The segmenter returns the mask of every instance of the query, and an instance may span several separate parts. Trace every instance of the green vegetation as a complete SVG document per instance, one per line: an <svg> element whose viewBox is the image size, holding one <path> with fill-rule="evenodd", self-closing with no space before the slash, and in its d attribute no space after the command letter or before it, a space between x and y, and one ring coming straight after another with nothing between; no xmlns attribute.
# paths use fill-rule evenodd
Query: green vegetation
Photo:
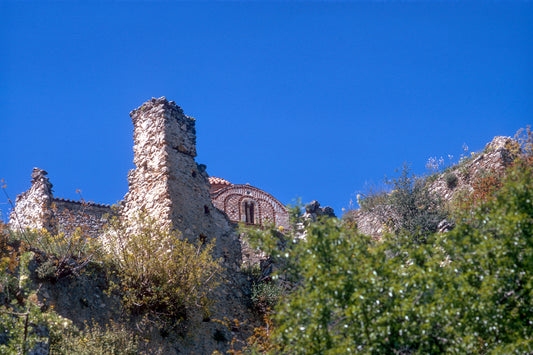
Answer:
<svg viewBox="0 0 533 355"><path fill-rule="evenodd" d="M533 166L530 158L517 161L502 179L502 185L473 207L458 213L456 229L445 234L427 233L422 243L407 230L419 235L420 229L401 228L401 233L385 236L380 242L361 234L347 223L336 219L321 220L306 227L306 239L292 243L293 234L286 236L287 243L279 243L279 237L274 230L248 232L273 255L284 260L286 267L282 273L297 276L295 287L272 312L275 329L269 338L271 353L330 354L361 353L473 353L477 354L528 353L533 352L533 279L531 273L533 266ZM402 174L396 187L413 186L408 175ZM409 202L417 199L401 197ZM417 192L415 187L405 191Z"/></svg>
<svg viewBox="0 0 533 355"><path fill-rule="evenodd" d="M142 353L139 339L155 329L169 332L184 320L189 310L199 308L208 314L210 303L209 292L219 284L220 262L211 258L213 243L205 245L189 243L181 239L178 233L159 226L152 220L140 216L135 233L129 225L113 220L104 237L94 241L77 228L70 234L60 233L54 234L42 231L11 232L4 223L0 223L0 354L24 354L35 349L49 349L52 354L132 354ZM40 292L42 284L70 283L85 284L90 279L104 280L110 286L109 291L120 296L125 312L119 322L102 326L92 322L81 331L68 319L61 316L54 310L54 304L44 298ZM88 294L79 299L83 307L89 307ZM138 330L134 330L134 323L138 324ZM154 348L149 347L148 352L153 352ZM118 314L121 310L112 310Z"/></svg>
<svg viewBox="0 0 533 355"><path fill-rule="evenodd" d="M252 284L252 288L251 299L255 307L260 313L265 314L274 306L278 303L283 292L282 287L278 283L269 281L271 282L260 282Z"/></svg>
<svg viewBox="0 0 533 355"><path fill-rule="evenodd" d="M59 315L54 310L53 305L46 304L45 300L38 296L41 285L35 286L32 281L29 266L31 262L37 262L37 253L30 251L28 246L23 242L13 239L5 225L0 224L1 259L0 264L0 354L25 354L32 352L49 350L51 354L137 354L137 337L124 329L114 325L110 328L105 330L96 325L81 332L73 325L72 321Z"/></svg>
<svg viewBox="0 0 533 355"><path fill-rule="evenodd" d="M455 173L451 172L445 174L444 179L448 188L450 189L454 189L457 185L458 181L457 175Z"/></svg>
<svg viewBox="0 0 533 355"><path fill-rule="evenodd" d="M257 353L282 354L424 354L429 353L516 354L533 353L533 136L528 126L512 149L517 158L503 173L476 174L472 182L472 191L457 198L450 213L456 227L445 234L436 233L438 221L450 216L438 198L429 191L424 180L412 175L406 165L397 177L389 180L390 191L367 196L360 200L361 207L378 214L388 232L379 240L360 233L352 221L326 217L315 222L302 221L301 207L291 209L292 228L284 233L274 227L246 230L248 242L271 256L278 272L265 278L260 268L250 265L242 270L252 280L250 302L265 318L264 325L255 329L242 350L235 350L236 341L219 329L207 336L222 344L231 341L230 354ZM0 222L0 354L21 354L48 348L52 354L122 354L153 353L154 349L145 350L143 327L168 333L181 323L192 309L201 309L209 320L210 293L220 282L221 264L212 257L213 244L190 244L178 234L142 214L133 226L114 219L99 241L87 237L81 229L56 234L39 231L14 233ZM94 322L79 327L57 313L53 305L40 294L41 284L66 281L80 282L89 273L101 273L125 310L123 319L102 326ZM449 171L443 178L450 189L456 186L457 176ZM232 331L243 326L238 320L218 321ZM86 297L80 300L86 308L92 303Z"/></svg>
<svg viewBox="0 0 533 355"><path fill-rule="evenodd" d="M102 327L95 325L91 327L87 326L82 332L73 326L69 329L65 329L60 333L56 333L52 334L52 345L49 353L54 354L68 355L72 354L83 355L106 354L121 355L135 355L140 353L139 346L139 337L121 325L112 322L106 327Z"/></svg>
<svg viewBox="0 0 533 355"><path fill-rule="evenodd" d="M116 269L117 279L112 288L122 296L124 307L136 314L146 314L153 319L165 323L169 321L177 323L186 317L187 308L201 307L205 313L209 312L209 294L219 283L218 277L221 271L220 261L211 257L214 241L203 246L201 242L193 244L181 239L179 233L161 226L154 220L141 214L135 223L135 228L116 219L110 223L110 227L103 237L103 245Z"/></svg>
<svg viewBox="0 0 533 355"><path fill-rule="evenodd" d="M429 191L428 186L425 180L412 174L407 163L399 172L397 177L385 180L390 189L390 191L382 190L384 189L372 191L361 199L359 203L363 211L371 211L380 221L386 227L385 229L396 235L409 235L415 240L423 240L425 236L437 231L437 226L448 214L439 196Z"/></svg>

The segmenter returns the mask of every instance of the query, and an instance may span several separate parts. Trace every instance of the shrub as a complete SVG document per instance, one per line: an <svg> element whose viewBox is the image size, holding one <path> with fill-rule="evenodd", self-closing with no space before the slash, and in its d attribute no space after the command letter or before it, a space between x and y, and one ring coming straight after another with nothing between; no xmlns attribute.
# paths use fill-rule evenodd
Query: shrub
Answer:
<svg viewBox="0 0 533 355"><path fill-rule="evenodd" d="M125 355L132 355L139 354L138 344L139 340L137 336L123 326L111 322L108 326L104 327L97 325L93 325L92 327L86 326L84 330L80 331L74 327L60 332L53 332L51 339L50 354L56 354L67 355L72 354L85 355L102 354Z"/></svg>
<svg viewBox="0 0 533 355"><path fill-rule="evenodd" d="M417 240L422 240L425 236L437 231L439 222L443 220L447 214L440 198L435 194L430 192L423 178L415 176L411 173L408 165L404 165L398 177L386 180L393 190L388 197L389 209L382 209L380 217L381 221L388 226L394 234L403 234L408 235Z"/></svg>
<svg viewBox="0 0 533 355"><path fill-rule="evenodd" d="M19 241L11 241L1 249L0 270L0 354L9 354L43 353L50 347L52 333L60 334L70 328L72 324L69 320L62 317L52 310L47 310L37 296L40 286L35 290L31 281L29 268L30 262L35 259L35 252L27 251L27 247Z"/></svg>
<svg viewBox="0 0 533 355"><path fill-rule="evenodd" d="M533 156L533 131L529 125L524 128L519 129L516 133L514 138L517 142L518 147L508 147L511 151L511 153L524 155L525 157L529 157Z"/></svg>
<svg viewBox="0 0 533 355"><path fill-rule="evenodd" d="M199 307L207 312L209 304L209 294L219 283L219 275L221 271L220 260L214 260L211 254L215 242L204 245L200 242L193 244L181 239L179 233L172 231L167 227L163 227L145 215L141 215L135 222L136 230L129 224L116 219L111 222L108 230L102 240L109 257L116 266L118 280L112 285L112 290L118 291L122 296L124 307L136 314L147 314L156 320L165 322L169 319L179 320L185 318L187 309Z"/></svg>
<svg viewBox="0 0 533 355"><path fill-rule="evenodd" d="M38 270L38 277L54 281L71 274L77 274L89 263L94 259L95 253L99 253L98 247L93 238L85 233L81 228L77 228L69 233L60 232L55 234L43 229L43 230L24 231L30 247L39 252L39 257L41 264Z"/></svg>
<svg viewBox="0 0 533 355"><path fill-rule="evenodd" d="M448 172L444 177L446 184L449 189L453 189L457 186L458 180L457 176L452 172Z"/></svg>
<svg viewBox="0 0 533 355"><path fill-rule="evenodd" d="M423 240L424 236L435 232L440 221L447 217L447 213L441 199L435 194L429 191L427 182L421 177L416 176L411 173L407 164L402 168L398 177L390 179L386 179L386 184L389 185L389 192L383 188L373 188L358 201L362 211L371 213L376 216L385 229L396 235L403 234L407 234L418 240Z"/></svg>
<svg viewBox="0 0 533 355"><path fill-rule="evenodd" d="M36 252L38 256L38 260L41 264L38 270L38 278L55 281L65 276L73 274L77 274L100 253L97 242L96 244L93 236L89 234L89 226L78 223L76 216L73 212L62 211L63 217L67 221L66 225L60 225L53 220L51 221L49 230L45 229L27 229L20 231L13 231L9 230L10 240L14 240L22 242L30 249ZM57 210L53 204L52 210L57 214Z"/></svg>
<svg viewBox="0 0 533 355"><path fill-rule="evenodd" d="M368 185L365 190L365 191L357 195L357 202L359 206L362 211L372 211L376 207L386 205L388 202L388 193L387 189L383 186L373 185Z"/></svg>
<svg viewBox="0 0 533 355"><path fill-rule="evenodd" d="M405 354L424 353L520 354L533 352L533 329L530 324L533 317L533 238L533 166L525 164L516 164L506 175L499 190L489 199L474 209L465 211L457 221L457 227L448 233L427 235L425 243L419 244L408 234L376 241L335 219L323 220L306 226L306 238L270 252L287 260L287 269L300 276L296 288L279 303L274 312L275 330L265 341L272 340L275 353L338 354L345 353L386 354L401 353ZM263 244L275 248L277 244L267 240L275 238L274 231L256 231L267 241ZM294 236L289 234L286 239L292 240Z"/></svg>
<svg viewBox="0 0 533 355"><path fill-rule="evenodd" d="M252 301L256 310L263 314L265 314L278 303L283 293L282 287L277 283L273 281L268 282L263 282L253 283L252 287L251 298Z"/></svg>

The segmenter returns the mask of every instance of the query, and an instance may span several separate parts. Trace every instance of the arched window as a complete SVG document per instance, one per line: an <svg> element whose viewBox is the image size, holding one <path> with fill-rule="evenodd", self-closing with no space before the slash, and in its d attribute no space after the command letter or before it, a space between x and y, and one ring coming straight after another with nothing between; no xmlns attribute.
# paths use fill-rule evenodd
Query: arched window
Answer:
<svg viewBox="0 0 533 355"><path fill-rule="evenodd" d="M241 207L241 214L243 222L247 223L248 224L255 224L255 202L252 200L247 199L242 202Z"/></svg>

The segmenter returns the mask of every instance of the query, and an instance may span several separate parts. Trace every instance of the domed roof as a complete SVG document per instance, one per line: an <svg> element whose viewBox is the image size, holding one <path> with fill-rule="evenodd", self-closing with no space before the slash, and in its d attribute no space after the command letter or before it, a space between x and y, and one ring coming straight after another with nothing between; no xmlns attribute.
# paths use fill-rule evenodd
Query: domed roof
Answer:
<svg viewBox="0 0 533 355"><path fill-rule="evenodd" d="M232 186L233 184L226 180L218 177L209 177L209 182L211 186L211 193L213 193L222 189L228 186Z"/></svg>
<svg viewBox="0 0 533 355"><path fill-rule="evenodd" d="M230 182L222 178L211 176L213 177L209 177L209 183L212 185L226 185L228 186L233 185Z"/></svg>

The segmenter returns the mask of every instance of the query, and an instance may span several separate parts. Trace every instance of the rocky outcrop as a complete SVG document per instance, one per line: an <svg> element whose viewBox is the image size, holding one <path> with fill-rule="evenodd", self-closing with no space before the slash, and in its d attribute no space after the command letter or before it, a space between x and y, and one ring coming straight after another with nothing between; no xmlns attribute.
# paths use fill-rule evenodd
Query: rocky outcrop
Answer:
<svg viewBox="0 0 533 355"><path fill-rule="evenodd" d="M336 217L333 208L329 206L324 207L320 207L320 203L318 201L314 200L305 206L305 211L303 215L304 220L316 221L320 217Z"/></svg>
<svg viewBox="0 0 533 355"><path fill-rule="evenodd" d="M433 193L446 204L451 204L458 195L467 195L473 191L473 185L476 180L488 174L501 174L517 157L521 153L519 143L510 137L497 136L487 145L481 153L474 153L469 157L465 157L457 164L436 175L431 176L426 179L428 185L429 191ZM367 211L359 210L349 211L345 217L355 222L360 232L378 238L382 236L385 228L384 217L391 213L390 206L378 205ZM438 228L439 232L445 232L450 230L454 227L449 221L444 220L439 223Z"/></svg>
<svg viewBox="0 0 533 355"><path fill-rule="evenodd" d="M454 198L458 193L467 194L473 190L472 184L481 177L487 174L500 174L514 161L520 152L518 143L510 137L496 136L491 142L487 144L482 153L475 154L442 173L430 184L429 189L438 195L447 203L452 202Z"/></svg>

